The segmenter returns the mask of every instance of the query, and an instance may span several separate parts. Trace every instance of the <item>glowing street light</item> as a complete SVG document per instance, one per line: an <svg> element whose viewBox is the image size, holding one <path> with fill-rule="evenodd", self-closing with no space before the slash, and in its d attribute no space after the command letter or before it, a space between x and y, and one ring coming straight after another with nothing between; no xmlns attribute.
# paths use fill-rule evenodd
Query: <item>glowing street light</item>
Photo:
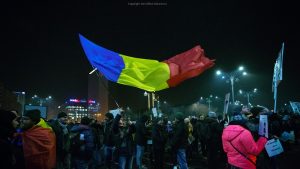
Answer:
<svg viewBox="0 0 300 169"><path fill-rule="evenodd" d="M220 71L222 70L218 70L216 71L216 75L221 77L222 79L226 79L230 81L231 85L232 99L232 103L236 102L235 101L234 96L234 82L239 80L239 77L242 76L246 76L247 74L248 73L244 71L244 67L242 66L241 66L236 70L228 73L224 72Z"/></svg>
<svg viewBox="0 0 300 169"><path fill-rule="evenodd" d="M52 96L49 96L44 99L48 100L52 99Z"/></svg>
<svg viewBox="0 0 300 169"><path fill-rule="evenodd" d="M147 95L148 103L148 110L152 109L151 108L151 99L149 98L151 98L150 94L152 94L146 91L144 93L145 98Z"/></svg>
<svg viewBox="0 0 300 169"><path fill-rule="evenodd" d="M212 103L214 99L218 99L220 97L217 96L213 97L215 96L211 95L210 96L206 98L200 97L200 101L205 100L206 100L207 104L208 102L208 108L210 112L211 109L211 103Z"/></svg>
<svg viewBox="0 0 300 169"><path fill-rule="evenodd" d="M244 69L243 65L242 67L241 65L239 68L239 71L243 71Z"/></svg>
<svg viewBox="0 0 300 169"><path fill-rule="evenodd" d="M49 96L45 98L42 98L35 94L33 97L31 97L33 101L35 104L39 104L40 106L44 105L42 104L52 100L53 99L52 96Z"/></svg>
<svg viewBox="0 0 300 169"><path fill-rule="evenodd" d="M251 97L255 96L253 95L257 93L257 88L252 89L254 90L248 91L244 91L240 89L239 92L241 94L245 96L246 97L247 97L248 106L251 106L250 100L250 96Z"/></svg>

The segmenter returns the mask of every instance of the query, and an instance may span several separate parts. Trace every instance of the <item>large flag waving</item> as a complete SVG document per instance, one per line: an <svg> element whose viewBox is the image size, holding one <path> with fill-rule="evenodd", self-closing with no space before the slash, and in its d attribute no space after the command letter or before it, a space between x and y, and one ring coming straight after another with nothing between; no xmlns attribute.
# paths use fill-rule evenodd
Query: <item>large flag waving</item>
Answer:
<svg viewBox="0 0 300 169"><path fill-rule="evenodd" d="M79 35L82 46L88 59L92 66L96 68L101 73L109 80L117 83L136 87L150 92L157 91L176 86L184 80L197 76L207 69L214 65L213 61L204 56L204 51L199 45L183 53L177 55L165 61L161 62L155 60L136 58L114 52L97 45L87 39L81 35Z"/></svg>
<svg viewBox="0 0 300 169"><path fill-rule="evenodd" d="M281 80L282 82L282 78L283 62L284 47L284 43L282 43L282 47L281 47L277 60L276 58L276 62L274 66L273 80L272 85L272 90L274 93L274 112L276 112L277 104L277 88L280 82Z"/></svg>
<svg viewBox="0 0 300 169"><path fill-rule="evenodd" d="M284 43L282 43L282 46L277 58L274 66L273 79L272 91L274 92L274 89L277 88L277 87L282 79L283 61L284 47Z"/></svg>

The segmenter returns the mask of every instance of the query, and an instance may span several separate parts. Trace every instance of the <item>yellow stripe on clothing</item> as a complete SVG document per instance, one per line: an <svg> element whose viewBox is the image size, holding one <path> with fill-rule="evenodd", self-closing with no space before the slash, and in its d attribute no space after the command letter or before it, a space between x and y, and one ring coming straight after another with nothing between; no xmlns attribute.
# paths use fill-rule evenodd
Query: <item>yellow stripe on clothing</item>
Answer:
<svg viewBox="0 0 300 169"><path fill-rule="evenodd" d="M43 128L47 128L51 130L52 130L51 126L46 123L42 118L40 118L40 122L37 124L35 125L42 127Z"/></svg>

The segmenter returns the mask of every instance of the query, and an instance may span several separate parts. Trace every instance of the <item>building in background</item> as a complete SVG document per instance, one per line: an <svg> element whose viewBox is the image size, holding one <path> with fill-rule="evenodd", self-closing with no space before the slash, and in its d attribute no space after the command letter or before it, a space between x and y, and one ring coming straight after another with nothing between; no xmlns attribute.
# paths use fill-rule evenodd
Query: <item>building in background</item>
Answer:
<svg viewBox="0 0 300 169"><path fill-rule="evenodd" d="M25 106L25 110L29 110L35 107L41 111L42 115L42 117L48 120L51 119L56 118L57 110L57 105L55 99L50 95L49 95L46 97L36 94L31 97L29 97Z"/></svg>
<svg viewBox="0 0 300 169"><path fill-rule="evenodd" d="M99 110L100 110L100 104L94 100L78 99L68 99L63 106L59 107L60 110L66 112L71 120L78 122L80 122L80 119L85 116L92 118L97 118Z"/></svg>
<svg viewBox="0 0 300 169"><path fill-rule="evenodd" d="M109 110L108 106L109 104L109 100L108 81L104 77L100 76L97 75L96 72L92 74L89 74L88 79L88 99L91 100L95 100L96 103L99 103L99 111L97 112L94 111L94 105L89 105L89 106L88 110L92 113L94 113L97 120L103 120L104 118L104 114Z"/></svg>

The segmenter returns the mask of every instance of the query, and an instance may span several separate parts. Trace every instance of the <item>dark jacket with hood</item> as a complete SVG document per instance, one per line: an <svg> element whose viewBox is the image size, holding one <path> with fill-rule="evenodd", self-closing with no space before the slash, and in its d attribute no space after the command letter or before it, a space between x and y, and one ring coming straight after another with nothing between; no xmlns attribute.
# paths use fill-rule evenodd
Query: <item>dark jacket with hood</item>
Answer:
<svg viewBox="0 0 300 169"><path fill-rule="evenodd" d="M87 125L80 124L72 127L70 131L73 133L77 133L85 135L84 136L84 143L83 148L81 148L80 152L76 154L71 154L76 156L78 156L76 157L87 159L91 158L95 147L94 141L94 137L92 129Z"/></svg>
<svg viewBox="0 0 300 169"><path fill-rule="evenodd" d="M186 149L188 145L188 130L187 126L184 122L184 119L182 115L180 114L176 114L178 115L175 115L177 120L178 120L176 124L175 123L174 134L172 138L170 144L173 150L182 149Z"/></svg>
<svg viewBox="0 0 300 169"><path fill-rule="evenodd" d="M202 133L203 131L202 136L206 138L204 139L208 142L206 143L213 144L211 145L217 144L221 142L221 138L223 127L218 122L216 118L206 117L203 122L204 124L202 129L201 131Z"/></svg>
<svg viewBox="0 0 300 169"><path fill-rule="evenodd" d="M152 133L153 147L154 150L164 150L167 139L167 133L164 129L164 126L162 125L157 124L157 123L156 121L152 129Z"/></svg>
<svg viewBox="0 0 300 169"><path fill-rule="evenodd" d="M70 150L70 135L66 125L64 128L62 123L61 125L58 119L55 120L52 120L48 123L52 128L55 133L56 137L56 147L57 157L58 159L64 157L64 155L68 154Z"/></svg>
<svg viewBox="0 0 300 169"><path fill-rule="evenodd" d="M104 135L103 144L110 147L116 146L115 145L113 135L113 122L114 120L112 119L104 123L104 132L103 137Z"/></svg>
<svg viewBox="0 0 300 169"><path fill-rule="evenodd" d="M135 140L136 144L142 146L146 146L147 142L147 139L149 135L149 133L146 127L146 126L145 122L146 123L148 119L148 116L144 115L137 121L136 126L136 131Z"/></svg>

